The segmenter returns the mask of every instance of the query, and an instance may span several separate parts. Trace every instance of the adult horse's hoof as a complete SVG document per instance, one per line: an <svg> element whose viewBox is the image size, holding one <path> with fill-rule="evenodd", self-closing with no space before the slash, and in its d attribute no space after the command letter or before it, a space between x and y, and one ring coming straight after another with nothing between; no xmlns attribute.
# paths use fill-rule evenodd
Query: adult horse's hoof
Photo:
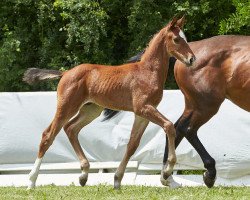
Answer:
<svg viewBox="0 0 250 200"><path fill-rule="evenodd" d="M204 172L203 176L203 180L205 184L208 188L212 188L214 185L216 178L214 178L210 177L207 171L205 172Z"/></svg>
<svg viewBox="0 0 250 200"><path fill-rule="evenodd" d="M172 175L170 176L166 179L165 180L163 176L161 176L160 180L162 184L162 185L167 186L172 189L179 188L183 186L177 182L173 179Z"/></svg>
<svg viewBox="0 0 250 200"><path fill-rule="evenodd" d="M82 174L79 178L79 182L81 186L85 186L86 183L88 178L88 174Z"/></svg>

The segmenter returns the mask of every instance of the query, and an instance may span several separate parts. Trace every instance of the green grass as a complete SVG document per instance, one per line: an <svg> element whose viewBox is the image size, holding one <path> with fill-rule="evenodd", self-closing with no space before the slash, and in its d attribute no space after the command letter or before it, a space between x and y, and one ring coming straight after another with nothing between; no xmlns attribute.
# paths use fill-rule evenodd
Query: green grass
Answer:
<svg viewBox="0 0 250 200"><path fill-rule="evenodd" d="M212 200L210 199L219 200L233 200L237 199L248 200L250 199L250 187L215 187L211 189L204 187L187 187L175 189L164 188L156 187L134 186L122 186L122 190L113 190L112 186L98 185L100 186L84 186L86 187L69 186L65 187L51 186L38 187L34 190L28 191L23 187L19 188L9 187L0 187L0 200L31 199L40 199L38 200L55 199L71 200L78 199L87 199L92 200L99 199L97 200L106 199L115 200L119 199L124 200L137 199L135 200L143 199L147 199L154 200L158 199L181 200L196 200L200 199L205 200Z"/></svg>

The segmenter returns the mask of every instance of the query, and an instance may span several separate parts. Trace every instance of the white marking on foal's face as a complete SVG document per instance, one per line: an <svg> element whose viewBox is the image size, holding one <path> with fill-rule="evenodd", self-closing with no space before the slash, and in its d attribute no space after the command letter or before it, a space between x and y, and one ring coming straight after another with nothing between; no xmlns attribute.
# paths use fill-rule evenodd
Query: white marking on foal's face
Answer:
<svg viewBox="0 0 250 200"><path fill-rule="evenodd" d="M181 38L183 38L187 43L187 39L183 31L181 29L179 33L179 34Z"/></svg>

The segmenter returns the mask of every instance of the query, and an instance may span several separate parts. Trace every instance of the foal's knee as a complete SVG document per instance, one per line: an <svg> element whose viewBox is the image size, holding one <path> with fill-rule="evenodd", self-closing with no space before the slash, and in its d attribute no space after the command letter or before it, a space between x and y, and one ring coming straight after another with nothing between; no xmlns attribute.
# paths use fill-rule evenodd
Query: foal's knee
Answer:
<svg viewBox="0 0 250 200"><path fill-rule="evenodd" d="M139 105L141 106L136 106L134 109L134 113L139 116L148 116L148 113L151 112L150 107L151 106L143 106Z"/></svg>
<svg viewBox="0 0 250 200"><path fill-rule="evenodd" d="M165 122L163 125L163 128L165 132L166 132L168 136L176 138L174 137L176 137L176 133L174 125L172 122L168 121L169 122Z"/></svg>

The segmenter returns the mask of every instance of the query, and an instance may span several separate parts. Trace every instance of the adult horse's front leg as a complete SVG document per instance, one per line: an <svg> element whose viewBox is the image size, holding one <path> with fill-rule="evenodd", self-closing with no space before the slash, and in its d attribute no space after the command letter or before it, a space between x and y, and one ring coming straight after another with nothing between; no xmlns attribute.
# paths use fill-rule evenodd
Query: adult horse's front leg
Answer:
<svg viewBox="0 0 250 200"><path fill-rule="evenodd" d="M204 167L208 170L204 173L203 178L204 182L209 188L213 186L216 178L216 174L215 161L209 154L206 150L205 148L200 141L197 135L197 130L205 123L216 113L216 109L212 112L206 111L202 112L200 109L199 111L195 110L184 111L184 113L180 118L176 127L177 135L175 143L176 148L177 147L183 138L185 136L189 142L199 154L204 164ZM168 144L166 143L165 153L164 155L163 166L165 165L167 156L168 154ZM161 181L164 186L166 184L164 184L166 180L162 175Z"/></svg>
<svg viewBox="0 0 250 200"><path fill-rule="evenodd" d="M143 109L138 110L138 115L139 115L162 127L164 130L168 138L168 152L167 161L168 159L167 165L162 171L162 175L166 180L172 173L173 169L176 162L175 143L175 138L176 134L175 129L173 123L164 116L154 107L150 105L147 105L142 108Z"/></svg>
<svg viewBox="0 0 250 200"><path fill-rule="evenodd" d="M204 167L208 170L204 172L203 177L204 182L208 188L214 187L212 186L214 185L216 178L216 170L215 166L216 162L215 161L209 154L199 139L197 135L197 132L192 133L194 134L190 134L186 136L187 139L190 143L193 146L200 156L204 164Z"/></svg>
<svg viewBox="0 0 250 200"><path fill-rule="evenodd" d="M140 142L140 140L149 122L148 120L143 118L136 115L135 114L135 118L133 126L131 133L130 138L125 155L122 160L115 174L114 179L114 187L115 189L119 189L121 184L121 181L123 177L127 164L131 156L133 155L137 148Z"/></svg>

